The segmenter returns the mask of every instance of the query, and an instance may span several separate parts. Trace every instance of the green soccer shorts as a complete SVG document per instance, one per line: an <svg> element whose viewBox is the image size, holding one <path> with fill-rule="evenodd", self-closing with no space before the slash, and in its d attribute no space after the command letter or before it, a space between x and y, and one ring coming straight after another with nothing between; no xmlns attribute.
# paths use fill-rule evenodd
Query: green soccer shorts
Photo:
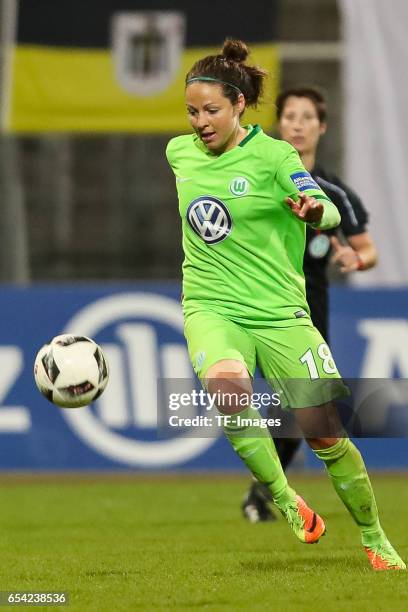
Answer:
<svg viewBox="0 0 408 612"><path fill-rule="evenodd" d="M185 334L190 358L194 369L202 383L209 368L220 360L231 359L243 362L252 378L257 365L272 388L280 393L282 408L300 408L320 405L336 398L350 394L342 381L328 346L319 332L312 324L310 319L301 319L299 324L265 328L242 326L216 313L209 311L201 311L187 316L185 320Z"/></svg>

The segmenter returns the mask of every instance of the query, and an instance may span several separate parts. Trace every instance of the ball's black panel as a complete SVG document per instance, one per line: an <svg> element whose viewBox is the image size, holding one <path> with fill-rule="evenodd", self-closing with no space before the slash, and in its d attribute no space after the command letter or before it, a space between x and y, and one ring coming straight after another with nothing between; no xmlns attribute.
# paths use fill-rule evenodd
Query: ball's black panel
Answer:
<svg viewBox="0 0 408 612"><path fill-rule="evenodd" d="M74 343L75 342L74 337L75 336L69 336L64 339L59 339L54 343L60 346L68 346Z"/></svg>
<svg viewBox="0 0 408 612"><path fill-rule="evenodd" d="M93 402L99 398L103 392L104 389L99 389L95 395L92 401Z"/></svg>
<svg viewBox="0 0 408 612"><path fill-rule="evenodd" d="M85 381L79 384L61 388L59 390L60 393L65 393L73 397L75 397L87 393L91 391L95 388L93 384L89 381Z"/></svg>
<svg viewBox="0 0 408 612"><path fill-rule="evenodd" d="M52 403L53 403L53 392L52 390L48 390L45 392L43 392L43 394L46 398L48 400Z"/></svg>
<svg viewBox="0 0 408 612"><path fill-rule="evenodd" d="M56 341L56 345L57 344L61 346L68 346L73 344L77 342L92 342L89 338L82 336L67 335L64 339L60 339Z"/></svg>
<svg viewBox="0 0 408 612"><path fill-rule="evenodd" d="M44 369L49 379L53 385L59 374L60 371L54 359L52 349L42 357L42 361Z"/></svg>
<svg viewBox="0 0 408 612"><path fill-rule="evenodd" d="M95 359L97 363L99 371L99 378L98 382L100 383L104 380L105 380L108 374L107 367L104 356L102 352L99 348L97 348L94 354Z"/></svg>

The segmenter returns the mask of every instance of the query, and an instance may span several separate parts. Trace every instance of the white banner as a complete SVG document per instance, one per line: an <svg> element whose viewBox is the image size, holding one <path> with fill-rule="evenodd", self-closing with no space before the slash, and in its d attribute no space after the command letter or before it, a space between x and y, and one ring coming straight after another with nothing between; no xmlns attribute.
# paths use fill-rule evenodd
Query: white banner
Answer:
<svg viewBox="0 0 408 612"><path fill-rule="evenodd" d="M370 213L370 231L376 242L379 252L379 264L374 270L354 277L359 284L408 285L408 70L408 45L407 40L408 0L338 0L342 12L345 53L344 72L346 146L346 179L362 198Z"/></svg>

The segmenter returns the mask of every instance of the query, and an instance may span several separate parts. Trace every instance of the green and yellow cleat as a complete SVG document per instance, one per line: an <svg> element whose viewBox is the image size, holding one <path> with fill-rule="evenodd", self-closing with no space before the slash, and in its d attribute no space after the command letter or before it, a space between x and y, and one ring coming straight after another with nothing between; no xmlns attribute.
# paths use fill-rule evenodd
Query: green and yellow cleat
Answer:
<svg viewBox="0 0 408 612"><path fill-rule="evenodd" d="M388 540L386 539L378 545L366 546L364 548L373 569L377 571L388 570L406 570L406 565L399 556Z"/></svg>
<svg viewBox="0 0 408 612"><path fill-rule="evenodd" d="M288 522L295 534L301 542L309 544L317 543L322 535L323 536L325 532L325 524L322 518L310 508L309 508L304 500L297 494L295 503L289 505L285 510L281 510L281 512Z"/></svg>

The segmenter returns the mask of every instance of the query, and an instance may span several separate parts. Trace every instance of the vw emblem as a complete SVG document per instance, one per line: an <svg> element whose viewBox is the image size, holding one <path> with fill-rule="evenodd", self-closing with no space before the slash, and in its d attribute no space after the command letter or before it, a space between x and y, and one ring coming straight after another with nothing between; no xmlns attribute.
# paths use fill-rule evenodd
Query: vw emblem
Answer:
<svg viewBox="0 0 408 612"><path fill-rule="evenodd" d="M192 201L187 210L187 219L192 229L208 244L214 244L223 240L230 234L232 227L232 218L225 204L220 200L211 196L203 196Z"/></svg>

